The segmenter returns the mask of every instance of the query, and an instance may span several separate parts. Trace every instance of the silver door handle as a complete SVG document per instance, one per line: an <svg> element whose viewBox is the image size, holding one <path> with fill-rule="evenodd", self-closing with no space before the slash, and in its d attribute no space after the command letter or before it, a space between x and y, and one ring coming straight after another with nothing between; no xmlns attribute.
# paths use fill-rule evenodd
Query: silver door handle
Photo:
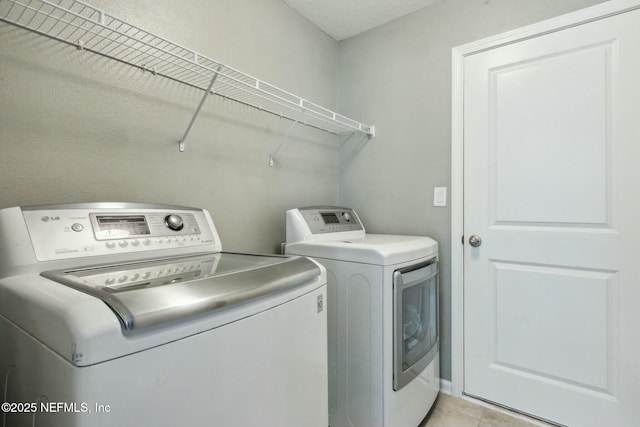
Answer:
<svg viewBox="0 0 640 427"><path fill-rule="evenodd" d="M479 247L482 243L482 239L477 235L473 235L469 237L469 244L473 247Z"/></svg>

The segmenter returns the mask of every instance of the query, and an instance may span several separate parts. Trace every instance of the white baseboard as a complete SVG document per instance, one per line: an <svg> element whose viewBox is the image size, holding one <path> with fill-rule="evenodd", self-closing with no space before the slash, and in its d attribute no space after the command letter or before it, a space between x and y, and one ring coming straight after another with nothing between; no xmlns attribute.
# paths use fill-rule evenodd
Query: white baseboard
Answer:
<svg viewBox="0 0 640 427"><path fill-rule="evenodd" d="M440 392L444 394L451 395L452 388L451 381L443 379L440 379Z"/></svg>

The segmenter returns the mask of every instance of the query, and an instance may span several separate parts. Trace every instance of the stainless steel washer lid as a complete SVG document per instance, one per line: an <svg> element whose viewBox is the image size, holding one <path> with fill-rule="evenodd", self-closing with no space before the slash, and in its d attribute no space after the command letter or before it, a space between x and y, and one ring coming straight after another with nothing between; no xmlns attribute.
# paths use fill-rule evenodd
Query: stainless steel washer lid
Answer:
<svg viewBox="0 0 640 427"><path fill-rule="evenodd" d="M137 330L151 327L255 300L261 297L302 286L321 274L319 267L307 258L227 253L216 253L196 256L171 258L146 262L92 267L73 270L46 271L40 274L45 277L94 296L105 302L117 315L125 330Z"/></svg>

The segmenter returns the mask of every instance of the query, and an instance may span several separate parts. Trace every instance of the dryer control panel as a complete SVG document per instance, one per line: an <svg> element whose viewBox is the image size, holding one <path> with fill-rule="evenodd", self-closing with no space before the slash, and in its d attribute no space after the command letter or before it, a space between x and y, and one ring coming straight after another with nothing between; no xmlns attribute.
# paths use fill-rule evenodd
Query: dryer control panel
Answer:
<svg viewBox="0 0 640 427"><path fill-rule="evenodd" d="M353 209L341 207L322 206L318 207L309 207L293 209L287 212L287 243L312 239L322 239L324 235L330 235L333 239L337 239L335 233L345 233L345 238L355 238L364 237L364 228L356 213Z"/></svg>

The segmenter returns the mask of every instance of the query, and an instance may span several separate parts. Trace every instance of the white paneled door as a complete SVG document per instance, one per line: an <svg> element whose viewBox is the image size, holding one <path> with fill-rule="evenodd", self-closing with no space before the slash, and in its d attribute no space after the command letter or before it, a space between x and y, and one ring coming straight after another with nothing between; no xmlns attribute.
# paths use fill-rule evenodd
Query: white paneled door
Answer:
<svg viewBox="0 0 640 427"><path fill-rule="evenodd" d="M640 424L640 10L634 10L472 54L464 58L464 392L556 423L578 427L603 426L632 427Z"/></svg>

